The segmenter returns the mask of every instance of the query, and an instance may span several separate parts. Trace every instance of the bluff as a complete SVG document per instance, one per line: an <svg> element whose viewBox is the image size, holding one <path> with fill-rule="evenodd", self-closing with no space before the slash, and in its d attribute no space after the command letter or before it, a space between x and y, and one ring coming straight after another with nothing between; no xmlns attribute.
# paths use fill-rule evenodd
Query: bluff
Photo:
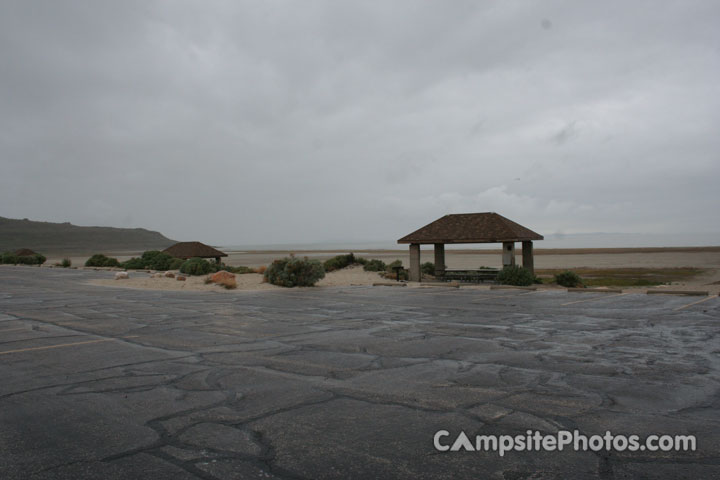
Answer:
<svg viewBox="0 0 720 480"><path fill-rule="evenodd" d="M42 222L25 219L12 219L0 217L0 252L9 251L14 251L21 248L28 248L44 254L53 253L84 253L138 251L163 249L175 243L160 233L141 228L126 228L83 226L73 225L67 222L63 223Z"/></svg>

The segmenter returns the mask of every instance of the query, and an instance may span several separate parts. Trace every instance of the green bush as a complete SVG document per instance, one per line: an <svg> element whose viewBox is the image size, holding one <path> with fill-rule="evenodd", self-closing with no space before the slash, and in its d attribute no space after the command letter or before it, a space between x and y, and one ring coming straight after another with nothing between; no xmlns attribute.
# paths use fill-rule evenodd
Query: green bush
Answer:
<svg viewBox="0 0 720 480"><path fill-rule="evenodd" d="M170 270L172 265L175 258L166 253L160 252L148 260L146 264L146 268L157 270Z"/></svg>
<svg viewBox="0 0 720 480"><path fill-rule="evenodd" d="M372 271L381 272L386 270L386 265L383 261L376 259L367 260L364 266L364 271Z"/></svg>
<svg viewBox="0 0 720 480"><path fill-rule="evenodd" d="M433 262L426 262L421 265L421 272L426 275L430 275L434 276L435 274L435 266Z"/></svg>
<svg viewBox="0 0 720 480"><path fill-rule="evenodd" d="M179 258L173 258L168 267L167 270L178 270L184 262L184 260Z"/></svg>
<svg viewBox="0 0 720 480"><path fill-rule="evenodd" d="M144 251L139 260L142 260L142 267L139 268L157 270L169 270L174 258L170 255L160 251L155 250L151 251ZM139 265L140 261L134 263L134 265Z"/></svg>
<svg viewBox="0 0 720 480"><path fill-rule="evenodd" d="M501 284L519 286L528 286L533 284L534 280L534 275L527 269L521 266L513 265L515 266L506 266L500 271L497 277L497 281Z"/></svg>
<svg viewBox="0 0 720 480"><path fill-rule="evenodd" d="M265 272L264 277L269 283L276 285L285 287L304 286L311 286L324 277L325 273L323 266L318 260L309 260L307 257L300 259L293 257L287 257L282 259L276 260L269 266Z"/></svg>
<svg viewBox="0 0 720 480"><path fill-rule="evenodd" d="M35 264L35 258L32 256L16 256L16 259L18 264L27 265L31 265Z"/></svg>
<svg viewBox="0 0 720 480"><path fill-rule="evenodd" d="M190 275L205 275L213 271L212 265L207 261L201 258L192 258L185 261L180 267L180 272Z"/></svg>
<svg viewBox="0 0 720 480"><path fill-rule="evenodd" d="M221 270L225 270L231 273L238 274L244 274L255 273L255 270L249 267L243 266L241 266L233 267L222 264L221 266Z"/></svg>
<svg viewBox="0 0 720 480"><path fill-rule="evenodd" d="M145 263L142 259L138 257L134 257L122 263L121 262L121 267L125 269L144 269L145 267Z"/></svg>
<svg viewBox="0 0 720 480"><path fill-rule="evenodd" d="M108 257L102 254L95 254L88 259L85 263L85 267L117 267L121 265L116 258Z"/></svg>
<svg viewBox="0 0 720 480"><path fill-rule="evenodd" d="M174 270L179 269L184 262L182 259L177 259L166 253L159 251L146 251L139 257L134 257L122 263L121 266L126 269L141 269L164 270Z"/></svg>
<svg viewBox="0 0 720 480"><path fill-rule="evenodd" d="M383 277L399 280L408 280L409 276L409 272L405 269L400 270L396 276L394 268L403 266L401 260L397 260L392 262L386 266L386 271Z"/></svg>
<svg viewBox="0 0 720 480"><path fill-rule="evenodd" d="M46 257L40 254L18 256L12 253L8 252L3 255L2 263L6 263L28 265L41 265L46 262Z"/></svg>
<svg viewBox="0 0 720 480"><path fill-rule="evenodd" d="M19 263L19 257L14 254L15 253L9 252L4 252L0 258L1 263L6 264L12 264L14 265Z"/></svg>
<svg viewBox="0 0 720 480"><path fill-rule="evenodd" d="M40 254L26 255L19 256L12 252L7 252L0 254L0 264L25 265L43 265L46 261L46 257Z"/></svg>
<svg viewBox="0 0 720 480"><path fill-rule="evenodd" d="M347 267L356 263L356 258L353 253L350 253L346 255L339 255L332 258L324 262L323 266L326 272L330 272L335 270L339 270Z"/></svg>
<svg viewBox="0 0 720 480"><path fill-rule="evenodd" d="M61 262L58 265L64 268L67 268L71 267L72 263L70 259L68 258L63 258Z"/></svg>
<svg viewBox="0 0 720 480"><path fill-rule="evenodd" d="M153 261L153 259L159 255L163 254L163 252L155 250L151 251L144 251L141 256L142 260L147 264Z"/></svg>
<svg viewBox="0 0 720 480"><path fill-rule="evenodd" d="M568 270L557 274L554 277L554 281L559 285L566 287L573 288L582 286L582 280L579 275L574 272Z"/></svg>
<svg viewBox="0 0 720 480"><path fill-rule="evenodd" d="M249 267L243 266L235 266L237 267L227 265L223 263L218 264L214 262L210 262L213 272L221 271L223 270L235 274L242 274L255 273L255 270Z"/></svg>

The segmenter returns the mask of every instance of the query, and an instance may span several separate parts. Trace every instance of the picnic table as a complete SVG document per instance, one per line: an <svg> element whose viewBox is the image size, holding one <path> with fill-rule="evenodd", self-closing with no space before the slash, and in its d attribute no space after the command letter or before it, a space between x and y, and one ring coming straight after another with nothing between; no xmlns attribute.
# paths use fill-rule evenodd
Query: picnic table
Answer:
<svg viewBox="0 0 720 480"><path fill-rule="evenodd" d="M496 279L500 270L493 268L484 268L482 269L446 269L443 276L438 277L443 281L456 281L470 283L483 283L486 281L494 282Z"/></svg>

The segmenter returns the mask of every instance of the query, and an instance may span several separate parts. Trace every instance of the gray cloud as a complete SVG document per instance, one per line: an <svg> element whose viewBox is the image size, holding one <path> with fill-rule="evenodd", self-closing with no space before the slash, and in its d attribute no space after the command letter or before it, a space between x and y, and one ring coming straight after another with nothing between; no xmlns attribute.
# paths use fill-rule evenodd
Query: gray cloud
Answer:
<svg viewBox="0 0 720 480"><path fill-rule="evenodd" d="M720 121L720 35L716 27L720 6L710 0L673 2L371 2L2 2L0 20L0 215L88 224L138 226L157 229L175 238L230 244L314 242L328 240L393 240L444 213L494 210L544 233L612 231L649 233L716 232L720 142L716 131Z"/></svg>

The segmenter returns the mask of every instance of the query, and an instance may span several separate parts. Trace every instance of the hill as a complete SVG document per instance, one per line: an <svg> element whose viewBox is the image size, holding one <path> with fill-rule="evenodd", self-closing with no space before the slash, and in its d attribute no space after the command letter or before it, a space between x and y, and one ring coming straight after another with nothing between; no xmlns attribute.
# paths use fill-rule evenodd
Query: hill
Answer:
<svg viewBox="0 0 720 480"><path fill-rule="evenodd" d="M0 217L0 252L11 251L21 248L28 248L45 254L52 253L79 253L139 251L165 248L176 242L167 238L160 233L140 228L89 227L73 225L67 222L63 223L39 222L25 219L19 220Z"/></svg>

